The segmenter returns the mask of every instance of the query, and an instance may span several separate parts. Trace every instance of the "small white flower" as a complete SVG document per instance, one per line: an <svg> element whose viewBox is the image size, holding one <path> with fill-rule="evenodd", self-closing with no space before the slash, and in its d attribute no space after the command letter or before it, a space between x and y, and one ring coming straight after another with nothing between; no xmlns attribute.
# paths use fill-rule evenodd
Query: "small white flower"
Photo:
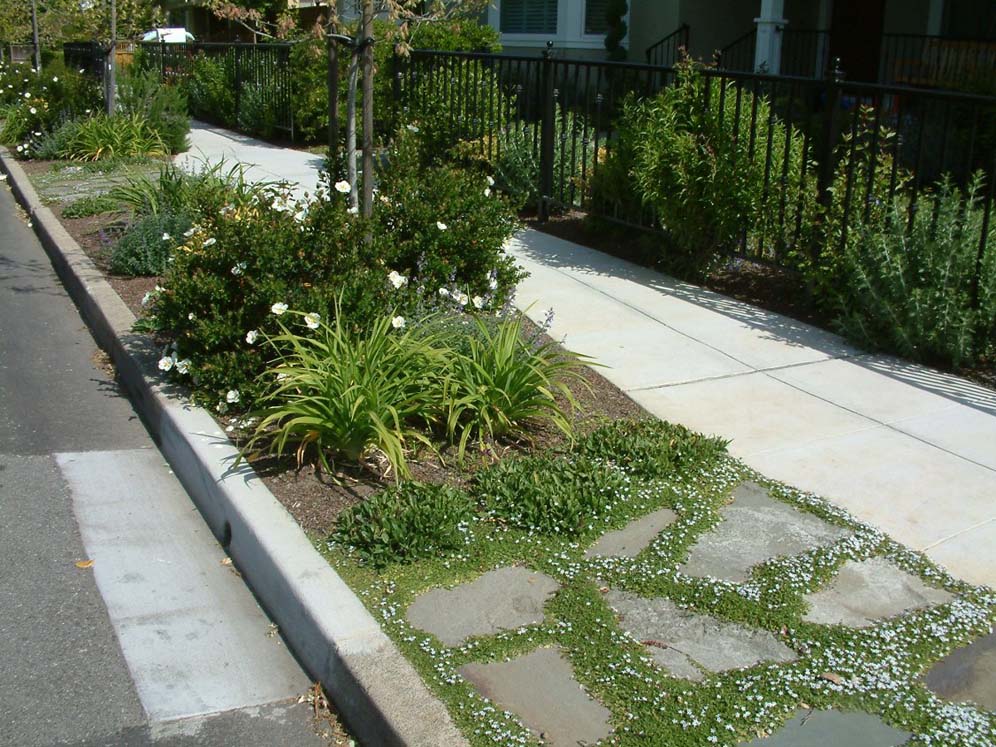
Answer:
<svg viewBox="0 0 996 747"><path fill-rule="evenodd" d="M24 96L25 99L30 99L31 97L31 96L30 92L24 92L23 96Z"/></svg>
<svg viewBox="0 0 996 747"><path fill-rule="evenodd" d="M497 279L493 276L489 281L489 289L493 291L497 289L498 285Z"/></svg>
<svg viewBox="0 0 996 747"><path fill-rule="evenodd" d="M37 109L34 107L30 107L30 109L29 110L32 115L37 114Z"/></svg>
<svg viewBox="0 0 996 747"><path fill-rule="evenodd" d="M54 82L58 82L58 76L53 76L52 81Z"/></svg>
<svg viewBox="0 0 996 747"><path fill-rule="evenodd" d="M193 321L197 318L194 312L190 312L188 315L188 321Z"/></svg>
<svg viewBox="0 0 996 747"><path fill-rule="evenodd" d="M212 246L217 243L216 238L212 237L207 239L202 243L202 247L206 248Z"/></svg>
<svg viewBox="0 0 996 747"><path fill-rule="evenodd" d="M395 289L399 289L403 286L408 283L408 278L392 270L388 277L389 281Z"/></svg>
<svg viewBox="0 0 996 747"><path fill-rule="evenodd" d="M352 215L357 215L359 211L359 210L357 206L353 206L349 208L348 208L347 212Z"/></svg>
<svg viewBox="0 0 996 747"><path fill-rule="evenodd" d="M247 268L247 263L243 261L241 262L237 262L231 269L231 274L235 276L241 276Z"/></svg>
<svg viewBox="0 0 996 747"><path fill-rule="evenodd" d="M162 241L171 241L172 239L171 235L168 233L164 232L162 236Z"/></svg>
<svg viewBox="0 0 996 747"><path fill-rule="evenodd" d="M8 181L7 180L8 178L6 174L0 174L0 182Z"/></svg>
<svg viewBox="0 0 996 747"><path fill-rule="evenodd" d="M85 70L82 68L78 70L78 73L82 75L83 74L85 73Z"/></svg>
<svg viewBox="0 0 996 747"><path fill-rule="evenodd" d="M147 306L154 298L154 294L150 291L145 293L141 301L143 307Z"/></svg>
<svg viewBox="0 0 996 747"><path fill-rule="evenodd" d="M491 176L487 176L486 178L489 186L493 186L495 185L495 181Z"/></svg>
<svg viewBox="0 0 996 747"><path fill-rule="evenodd" d="M417 133L419 132L419 128L416 126L412 124L407 124L406 127L410 132Z"/></svg>
<svg viewBox="0 0 996 747"><path fill-rule="evenodd" d="M481 296L477 295L473 297L472 302L475 308L482 309L484 305L484 300Z"/></svg>
<svg viewBox="0 0 996 747"><path fill-rule="evenodd" d="M439 230L442 231L446 231L449 227L444 223L440 221L437 221L436 225Z"/></svg>
<svg viewBox="0 0 996 747"><path fill-rule="evenodd" d="M258 330L253 329L253 330L248 331L245 337L246 342L251 345L255 343L259 335Z"/></svg>
<svg viewBox="0 0 996 747"><path fill-rule="evenodd" d="M240 391L232 389L234 390L229 390L226 394L226 402L229 404L235 404L239 403L240 399Z"/></svg>
<svg viewBox="0 0 996 747"><path fill-rule="evenodd" d="M346 194L350 192L351 188L349 182L345 180L341 180L336 182L334 186L335 190L342 194Z"/></svg>
<svg viewBox="0 0 996 747"><path fill-rule="evenodd" d="M440 287L438 291L439 295L442 297L449 297L450 293L445 287Z"/></svg>
<svg viewBox="0 0 996 747"><path fill-rule="evenodd" d="M484 196L486 197L490 197L491 195L491 191L490 186L489 188L485 188L484 192Z"/></svg>
<svg viewBox="0 0 996 747"><path fill-rule="evenodd" d="M309 329L317 329L320 325L321 318L319 314L313 312L305 315L304 317L304 321L306 325Z"/></svg>
<svg viewBox="0 0 996 747"><path fill-rule="evenodd" d="M166 372L170 371L174 366L176 360L174 356L163 356L158 362L158 367L160 371Z"/></svg>
<svg viewBox="0 0 996 747"><path fill-rule="evenodd" d="M180 374L185 375L188 373L191 365L190 359L182 359L175 362L176 369Z"/></svg>
<svg viewBox="0 0 996 747"><path fill-rule="evenodd" d="M223 401L219 401L218 405L216 406L216 410L218 413L223 415L227 413L228 409L228 405Z"/></svg>
<svg viewBox="0 0 996 747"><path fill-rule="evenodd" d="M92 110L90 109L86 109L85 112L87 115L91 114Z"/></svg>
<svg viewBox="0 0 996 747"><path fill-rule="evenodd" d="M285 381L288 377L289 379L289 375L285 373L278 373L276 378L278 382L280 382Z"/></svg>
<svg viewBox="0 0 996 747"><path fill-rule="evenodd" d="M454 298L459 305L462 306L466 305L469 302L469 298L466 293L460 292L456 294L455 293Z"/></svg>
<svg viewBox="0 0 996 747"><path fill-rule="evenodd" d="M406 322L404 317L399 315L400 316L395 316L392 320L392 327L396 329L400 329L405 327Z"/></svg>
<svg viewBox="0 0 996 747"><path fill-rule="evenodd" d="M288 307L286 303L278 302L271 305L271 312L275 315L279 316L283 314L287 311Z"/></svg>
<svg viewBox="0 0 996 747"><path fill-rule="evenodd" d="M194 235L198 229L195 225L183 233L184 238L189 238Z"/></svg>

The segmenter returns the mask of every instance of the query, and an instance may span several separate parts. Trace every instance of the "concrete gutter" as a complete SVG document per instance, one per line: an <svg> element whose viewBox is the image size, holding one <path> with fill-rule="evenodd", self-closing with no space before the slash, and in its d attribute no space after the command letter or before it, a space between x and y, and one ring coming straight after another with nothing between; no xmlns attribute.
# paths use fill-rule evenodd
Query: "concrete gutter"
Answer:
<svg viewBox="0 0 996 747"><path fill-rule="evenodd" d="M308 674L325 686L351 730L360 741L370 746L448 747L468 744L454 724L448 712L346 584L314 548L299 526L248 465L232 468L238 452L208 412L179 400L173 388L160 381L156 366L158 354L149 337L131 332L136 318L48 207L43 206L27 175L6 148L0 147L0 164L19 203L24 207L53 265L99 345L111 356L122 382L156 442L207 522Z"/></svg>

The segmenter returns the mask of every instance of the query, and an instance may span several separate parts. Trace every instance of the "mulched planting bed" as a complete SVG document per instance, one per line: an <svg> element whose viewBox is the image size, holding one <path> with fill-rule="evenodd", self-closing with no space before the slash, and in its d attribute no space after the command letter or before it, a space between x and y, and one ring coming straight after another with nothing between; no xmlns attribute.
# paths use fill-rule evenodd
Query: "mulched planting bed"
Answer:
<svg viewBox="0 0 996 747"><path fill-rule="evenodd" d="M474 745L539 744L541 728L528 729L513 712L518 705L484 698L465 674L495 662L515 660L542 649L556 649L587 698L609 710L604 744L686 746L751 742L777 731L800 710L860 711L875 717L886 728L913 735L911 744L980 747L996 743L996 714L975 706L945 702L925 687L922 676L935 662L990 631L996 623L996 593L956 581L935 565L817 497L771 481L730 457L717 442L656 421L648 432L627 424L647 414L594 370L584 369L585 386L573 387L582 409L572 417L579 439L574 443L552 428L532 428L523 441L491 443L485 451L471 449L462 464L452 451L416 453L411 465L415 481L449 486L473 508L459 525L459 546L406 562L389 561L374 565L332 533L341 515L393 485L390 476L356 468L329 475L289 458L252 461L263 480L396 642ZM408 619L408 609L424 592L460 588L493 570L519 566L546 576L556 589L539 609L537 621L488 631L449 644ZM742 531L747 545L772 539L748 522L751 512L788 512L791 529L819 524L826 538L780 553L762 548L736 580L695 572L695 566L731 527ZM867 562L887 564L905 592L915 587L924 603L898 600L895 612L860 626L813 621L814 608L833 619L837 583ZM653 615L685 616L689 627L751 640L761 638L785 656L731 666L682 650L685 642L638 630L635 607L656 606ZM656 514L671 521L632 554L603 556L589 551L602 538ZM63 223L105 273L108 233L121 217L106 214ZM784 312L796 303L789 283L759 268L740 289L753 302L782 282ZM136 314L156 278L124 279L109 279ZM238 441L238 417L218 421ZM685 658L683 670L660 652ZM756 501L737 515L738 501ZM688 644L711 648L709 638ZM736 497L748 488L761 496Z"/></svg>

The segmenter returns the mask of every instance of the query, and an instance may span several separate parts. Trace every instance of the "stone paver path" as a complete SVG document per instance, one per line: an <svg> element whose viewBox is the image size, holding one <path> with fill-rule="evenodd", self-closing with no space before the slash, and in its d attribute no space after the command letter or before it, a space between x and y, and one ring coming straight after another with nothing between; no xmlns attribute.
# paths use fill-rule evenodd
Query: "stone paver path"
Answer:
<svg viewBox="0 0 996 747"><path fill-rule="evenodd" d="M451 589L432 589L418 596L407 611L407 619L414 626L431 633L446 645L456 646L473 636L492 635L501 631L541 622L544 616L543 607L546 601L559 587L558 583L544 574L530 571L521 567L507 567L493 570L470 582Z"/></svg>
<svg viewBox="0 0 996 747"><path fill-rule="evenodd" d="M795 653L768 631L753 629L680 608L666 598L645 598L621 591L611 590L605 595L606 602L618 613L620 627L643 644L656 663L674 676L700 682L707 674L749 667L764 661L788 662L795 658Z"/></svg>
<svg viewBox="0 0 996 747"><path fill-rule="evenodd" d="M784 727L769 737L757 739L745 744L750 747L897 747L906 743L911 734L890 727L876 716L862 712L814 711L800 709Z"/></svg>
<svg viewBox="0 0 996 747"><path fill-rule="evenodd" d="M926 686L944 699L956 702L972 702L991 712L996 712L996 629L991 634L975 641L970 645L957 649L939 662L926 675Z"/></svg>
<svg viewBox="0 0 996 747"><path fill-rule="evenodd" d="M609 724L610 711L584 692L575 678L571 666L557 649L541 648L510 661L481 664L475 663L467 664L459 669L460 674L474 685L480 693L502 707L515 713L526 727L543 738L545 744L557 747L574 747L578 745L591 744L610 735L611 731Z"/></svg>
<svg viewBox="0 0 996 747"><path fill-rule="evenodd" d="M677 519L677 514L669 509L661 509L631 522L621 529L606 533L591 547L585 553L586 557L606 557L610 556L635 557L655 539L658 534Z"/></svg>
<svg viewBox="0 0 996 747"><path fill-rule="evenodd" d="M735 582L743 582L747 580L753 567L777 556L791 556L819 546L833 543L847 536L848 530L833 526L810 514L806 514L784 503L772 499L761 485L750 482L739 485L733 492L733 502L721 509L721 521L718 526L703 535L691 549L688 560L680 568L681 572L693 576L708 576Z"/></svg>
<svg viewBox="0 0 996 747"><path fill-rule="evenodd" d="M804 617L805 621L823 624L839 624L854 627L867 627L881 620L915 609L947 603L954 598L949 592L927 586L922 580L900 569L888 560L881 558L871 558L862 562L847 561L829 585L804 597L811 607Z"/></svg>

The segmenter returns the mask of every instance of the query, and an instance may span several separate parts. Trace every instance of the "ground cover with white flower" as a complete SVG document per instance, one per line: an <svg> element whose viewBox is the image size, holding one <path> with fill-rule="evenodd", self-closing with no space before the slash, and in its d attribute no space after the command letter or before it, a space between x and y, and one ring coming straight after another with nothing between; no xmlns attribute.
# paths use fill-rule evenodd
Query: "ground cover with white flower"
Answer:
<svg viewBox="0 0 996 747"><path fill-rule="evenodd" d="M611 711L612 733L601 745L737 745L773 733L800 708L854 710L870 713L912 736L908 744L977 747L996 744L996 715L973 705L944 702L924 686L922 678L931 665L955 649L990 632L996 620L996 593L959 582L925 559L817 497L766 479L730 456L661 478L647 479L616 465L623 483L602 518L593 518L575 539L517 528L484 511L462 526L464 546L449 554L375 570L337 542L321 543L319 548L358 594L447 707L473 745L536 744L538 739L508 709L481 696L457 671L467 663L509 660L541 647L555 646L565 653L582 688ZM772 633L797 655L786 663L764 662L746 669L718 672L695 682L672 676L655 664L647 645L627 633L605 598L610 587L646 598L665 597L685 609ZM790 557L777 557L757 565L745 583L685 575L680 569L694 544L716 527L735 487L750 480L764 486L773 498L848 531L843 538ZM462 645L449 646L408 622L405 612L419 595L433 588L453 588L495 568L521 565L555 579L561 587L545 606L543 622L466 640ZM910 611L861 628L806 622L806 595L829 584L845 562L880 557L953 596L949 602ZM666 506L678 517L635 557L590 557L584 552L604 533Z"/></svg>

